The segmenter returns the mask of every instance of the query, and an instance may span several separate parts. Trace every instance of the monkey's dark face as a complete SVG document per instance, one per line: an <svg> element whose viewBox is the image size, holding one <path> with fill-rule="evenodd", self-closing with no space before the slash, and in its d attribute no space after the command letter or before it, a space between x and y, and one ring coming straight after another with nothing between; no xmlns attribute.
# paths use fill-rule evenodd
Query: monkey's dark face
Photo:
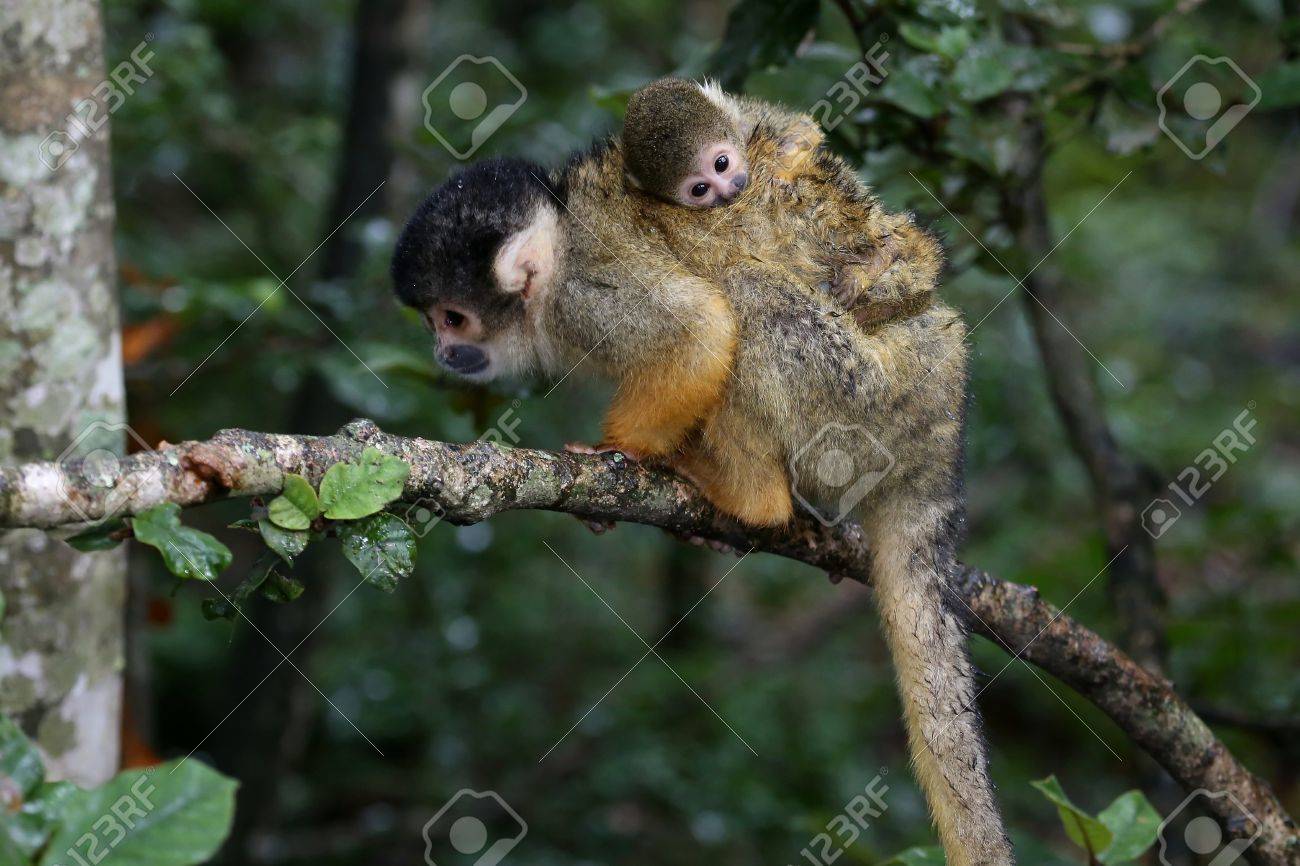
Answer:
<svg viewBox="0 0 1300 866"><path fill-rule="evenodd" d="M418 311L437 343L436 360L449 371L476 382L529 373L539 365L540 353L533 322L554 273L559 222L542 169L520 160L490 160L470 168L431 193L413 215L399 239L392 262L393 287L400 300Z"/></svg>
<svg viewBox="0 0 1300 866"><path fill-rule="evenodd" d="M742 150L730 140L721 140L706 144L698 151L687 175L679 183L673 196L674 201L685 206L699 208L722 206L731 202L748 184L748 174L746 158Z"/></svg>

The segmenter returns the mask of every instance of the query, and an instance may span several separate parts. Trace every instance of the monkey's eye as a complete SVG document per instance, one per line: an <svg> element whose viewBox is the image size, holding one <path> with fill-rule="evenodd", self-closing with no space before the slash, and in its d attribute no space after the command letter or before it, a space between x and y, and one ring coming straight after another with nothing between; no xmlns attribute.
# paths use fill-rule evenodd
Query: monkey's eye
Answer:
<svg viewBox="0 0 1300 866"><path fill-rule="evenodd" d="M729 167L729 158L725 155L719 155L716 159L714 165L715 170L719 173L724 173Z"/></svg>
<svg viewBox="0 0 1300 866"><path fill-rule="evenodd" d="M444 317L444 323L446 327L453 329L459 329L464 323L466 318L462 314L452 310L446 310Z"/></svg>
<svg viewBox="0 0 1300 866"><path fill-rule="evenodd" d="M707 194L709 190L709 184L702 182L700 182L691 187L690 193L693 197L700 198Z"/></svg>

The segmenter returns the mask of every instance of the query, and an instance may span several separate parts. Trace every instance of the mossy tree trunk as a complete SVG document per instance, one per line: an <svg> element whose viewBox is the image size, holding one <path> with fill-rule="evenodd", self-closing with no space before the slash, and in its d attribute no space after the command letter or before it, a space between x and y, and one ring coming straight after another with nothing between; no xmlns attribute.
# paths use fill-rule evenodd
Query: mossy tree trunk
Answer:
<svg viewBox="0 0 1300 866"><path fill-rule="evenodd" d="M93 113L86 102L105 78L101 13L96 0L4 0L0 9L0 462L9 464L99 451L102 483L111 483L115 464L110 455L121 452L125 439L123 389L112 233L113 215L106 112L112 105L96 99ZM82 555L38 532L19 530L0 537L0 587L6 608L0 623L0 711L17 720L46 753L51 774L85 784L101 782L117 770L123 653L124 550ZM91 125L68 118L76 105Z"/></svg>

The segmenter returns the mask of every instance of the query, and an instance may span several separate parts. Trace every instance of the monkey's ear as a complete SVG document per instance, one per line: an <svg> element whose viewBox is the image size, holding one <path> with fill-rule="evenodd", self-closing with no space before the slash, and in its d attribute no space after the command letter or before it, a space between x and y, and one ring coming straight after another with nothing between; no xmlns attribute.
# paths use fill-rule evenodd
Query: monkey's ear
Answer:
<svg viewBox="0 0 1300 866"><path fill-rule="evenodd" d="M499 249L493 262L493 272L501 289L509 293L520 293L525 300L529 300L548 288L554 275L560 236L558 214L553 208L544 205L538 207L528 224L505 241Z"/></svg>

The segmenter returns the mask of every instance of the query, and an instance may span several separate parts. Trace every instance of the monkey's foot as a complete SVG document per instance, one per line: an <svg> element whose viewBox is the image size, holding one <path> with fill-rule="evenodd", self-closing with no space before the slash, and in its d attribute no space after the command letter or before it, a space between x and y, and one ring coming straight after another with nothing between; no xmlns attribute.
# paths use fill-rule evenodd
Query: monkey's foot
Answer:
<svg viewBox="0 0 1300 866"><path fill-rule="evenodd" d="M738 557L745 555L741 550L725 542L706 538L702 536L665 529L664 531L678 540L696 547L707 547L719 553L729 553Z"/></svg>
<svg viewBox="0 0 1300 866"><path fill-rule="evenodd" d="M585 518L577 515L573 515L590 531L596 535L602 535L608 532L613 531L616 527L616 522L612 520L602 520Z"/></svg>
<svg viewBox="0 0 1300 866"><path fill-rule="evenodd" d="M565 443L564 450L568 453L590 455L614 454L621 455L632 462L644 462L649 455L641 454L623 447L602 444L594 446L578 442Z"/></svg>

